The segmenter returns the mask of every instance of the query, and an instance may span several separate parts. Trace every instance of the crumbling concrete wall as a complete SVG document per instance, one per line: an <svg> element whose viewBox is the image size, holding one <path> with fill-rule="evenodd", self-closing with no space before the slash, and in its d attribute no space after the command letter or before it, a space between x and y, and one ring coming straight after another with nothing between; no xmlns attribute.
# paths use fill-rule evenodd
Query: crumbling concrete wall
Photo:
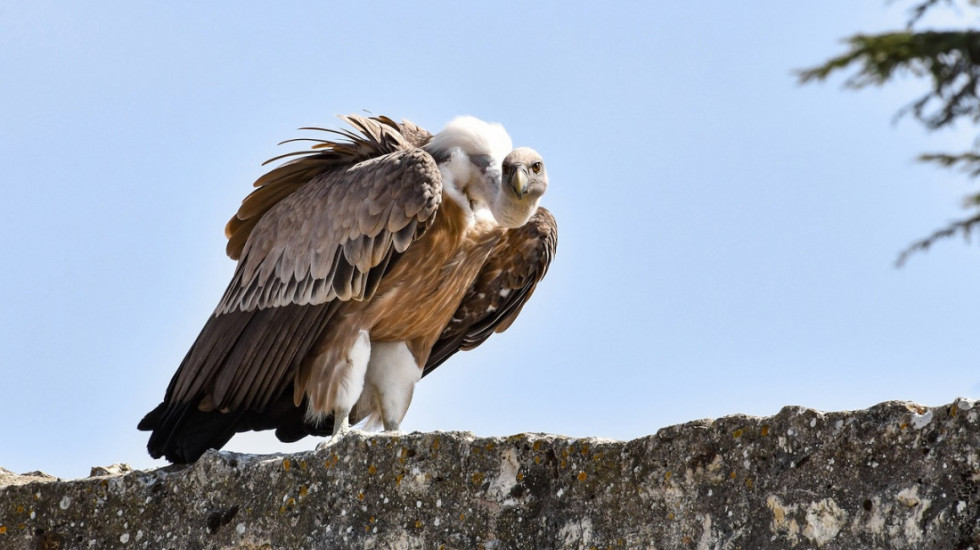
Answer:
<svg viewBox="0 0 980 550"><path fill-rule="evenodd" d="M128 472L121 467L102 469L88 479L62 481L38 475L17 476L0 470L0 548L676 548L709 549L813 548L894 549L980 549L980 406L962 399L951 405L931 408L893 401L863 411L828 413L790 406L771 418L735 416L665 428L654 435L626 442L532 434L482 439L467 433L431 433L394 436L353 434L323 451L261 457L213 451L191 466Z"/></svg>

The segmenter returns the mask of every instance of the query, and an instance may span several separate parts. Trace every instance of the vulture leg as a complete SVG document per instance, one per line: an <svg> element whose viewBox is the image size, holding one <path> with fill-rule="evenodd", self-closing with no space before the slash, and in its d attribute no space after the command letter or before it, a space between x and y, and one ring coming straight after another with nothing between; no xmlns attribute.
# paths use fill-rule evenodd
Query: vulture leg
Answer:
<svg viewBox="0 0 980 550"><path fill-rule="evenodd" d="M371 357L367 367L364 390L354 412L354 419L368 418L368 425L383 425L385 432L397 432L411 402L415 385L419 381L422 371L405 342L371 342Z"/></svg>
<svg viewBox="0 0 980 550"><path fill-rule="evenodd" d="M360 398L364 387L365 374L371 353L371 344L369 335L367 331L361 330L347 354L345 360L336 365L333 382L337 385L333 389L333 409L334 423L332 437L324 444L318 445L318 449L324 446L330 446L340 441L350 430L350 422L349 417L352 409Z"/></svg>

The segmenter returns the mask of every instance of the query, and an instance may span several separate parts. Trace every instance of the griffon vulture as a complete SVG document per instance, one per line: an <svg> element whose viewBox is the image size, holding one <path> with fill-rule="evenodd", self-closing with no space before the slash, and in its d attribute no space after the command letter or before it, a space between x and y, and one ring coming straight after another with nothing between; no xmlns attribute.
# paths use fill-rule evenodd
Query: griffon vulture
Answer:
<svg viewBox="0 0 980 550"><path fill-rule="evenodd" d="M293 159L263 175L226 227L228 255L239 262L227 290L171 380L162 403L144 417L138 429L152 431L147 448L152 456L180 463L194 461L209 448L221 448L238 431L274 429L279 440L294 441L309 434L339 438L361 419L396 431L408 409L416 382L458 351L472 349L513 322L547 270L557 244L555 217L537 205L549 182L541 156L527 147L514 150L503 126L459 116L435 136L407 121L351 115L343 118L354 130L324 130L342 137L313 140L312 150L282 155Z"/></svg>

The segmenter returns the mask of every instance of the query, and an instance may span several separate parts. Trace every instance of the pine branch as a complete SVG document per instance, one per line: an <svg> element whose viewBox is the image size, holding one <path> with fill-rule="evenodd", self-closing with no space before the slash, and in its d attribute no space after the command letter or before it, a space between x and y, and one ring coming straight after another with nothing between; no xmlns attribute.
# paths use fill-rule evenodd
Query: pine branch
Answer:
<svg viewBox="0 0 980 550"><path fill-rule="evenodd" d="M910 29L925 15L928 10L941 2L948 4L952 4L951 0L927 0L913 7L910 11L911 15L907 23L907 28Z"/></svg>
<svg viewBox="0 0 980 550"><path fill-rule="evenodd" d="M950 223L947 227L936 231L929 236L913 243L900 253L895 263L896 267L902 267L912 253L923 251L927 251L936 241L953 236L958 232L962 233L965 239L969 240L971 232L980 228L980 212L972 217ZM970 198L980 205L980 196L974 196Z"/></svg>
<svg viewBox="0 0 980 550"><path fill-rule="evenodd" d="M900 110L896 116L911 115L930 130L935 130L952 124L962 117L974 124L980 123L980 30L914 32L908 30L874 35L856 35L847 39L848 51L818 66L797 72L800 83L825 80L831 75L849 69L857 69L845 82L845 86L858 89L873 85L880 86L903 74L930 79L931 90ZM909 246L899 254L895 265L902 266L912 253L927 250L937 241L961 233L967 239L974 230L980 229L980 213L971 217L954 222ZM918 161L935 163L943 167L962 169L972 177L980 177L980 150L957 154L933 153L920 155ZM951 0L922 0L912 9L908 26L909 30L930 9L941 3L952 4ZM965 207L980 209L980 194L966 196ZM971 0L971 4L978 5L978 0Z"/></svg>
<svg viewBox="0 0 980 550"><path fill-rule="evenodd" d="M972 151L958 154L936 153L929 153L918 155L917 160L921 162L928 162L937 164L945 168L958 168L967 173L972 178L980 176L980 153Z"/></svg>
<svg viewBox="0 0 980 550"><path fill-rule="evenodd" d="M974 124L980 121L980 32L971 30L959 31L895 32L876 35L856 35L847 39L849 51L818 66L797 72L801 83L827 79L830 75L857 65L857 72L844 81L847 87L858 89L873 85L883 85L899 74L909 73L915 76L931 78L932 90L899 111L899 115L910 113L928 128L933 130L949 125L960 117L968 117Z"/></svg>

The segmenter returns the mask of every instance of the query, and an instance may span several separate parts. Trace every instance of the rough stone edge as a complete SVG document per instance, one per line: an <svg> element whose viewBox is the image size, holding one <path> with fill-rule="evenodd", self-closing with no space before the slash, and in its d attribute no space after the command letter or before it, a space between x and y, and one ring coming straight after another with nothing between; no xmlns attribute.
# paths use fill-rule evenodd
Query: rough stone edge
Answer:
<svg viewBox="0 0 980 550"><path fill-rule="evenodd" d="M372 547L430 548L427 505L439 506L436 496L426 492L431 473L402 469L409 496L377 492L379 480L398 472L381 465L374 472L369 463L396 450L438 448L442 438L444 457L431 475L450 474L463 482L452 496L485 509L451 534L447 548L482 547L482 541L499 543L486 548L563 547L696 547L721 549L810 547L917 549L980 548L980 437L974 400L958 399L951 404L929 407L907 401L887 401L862 410L829 412L791 405L770 416L732 415L683 423L628 441L531 433L504 437L478 437L469 432L417 433L397 436L353 434L331 450L259 455L211 451L195 464L115 474L112 467L93 469L94 476L64 482L37 472L17 477L14 485L0 485L0 492L39 499L43 490L48 509L73 510L81 524L51 523L52 529L7 530L13 548L60 547L128 547L134 541L170 548ZM375 509L388 494L398 517L382 531L349 536L311 516L325 504L335 511L350 510L364 526L370 501ZM133 524L102 515L98 510L119 510L118 502L103 504L127 491L145 495L162 486L175 486L172 497L138 515L150 523L132 535ZM530 467L527 478L547 469L545 485L530 489L535 508L514 503L513 454L537 448L551 453L550 466ZM265 504L243 522L224 528L239 512L239 496L228 497L228 484L246 470L272 481L270 493L248 493ZM326 470L318 466L318 475L345 485L341 490L313 491L304 502L305 462L326 459ZM87 490L92 512L78 517L75 500ZM553 521L535 532L519 527L521 518ZM967 493L946 494L953 473L966 483ZM627 468L599 458L612 453L628 460ZM837 486L844 479L855 479L847 488ZM610 496L606 482L619 487ZM460 469L452 457L464 461Z"/></svg>
<svg viewBox="0 0 980 550"><path fill-rule="evenodd" d="M957 396L951 403L931 406L908 400L892 400L881 402L864 409L853 409L830 411L795 405L784 406L775 415L763 416L736 413L716 418L702 418L663 427L652 434L640 436L629 440L622 440L597 436L577 437L545 432L524 432L503 436L478 436L470 431L437 431L432 433L473 441L480 439L499 439L506 440L518 437L530 437L547 440L572 440L600 444L619 444L629 446L651 438L663 439L676 437L690 428L711 428L720 423L736 423L740 421L763 422L768 419L797 414L816 414L822 416L849 416L901 407L918 414L922 418L930 418L937 411L955 407L962 411L972 410L980 401ZM188 466L178 465L169 465L143 470L135 470L125 463L116 463L108 466L92 466L90 476L75 478L60 478L39 470L22 473L13 472L0 465L0 488L31 483L66 483L96 478L110 478L130 475L163 474L182 471ZM242 453L226 450L213 450L206 452L201 461L234 459L243 464L276 460L315 453L314 449L298 449L297 451L262 454ZM402 437L422 434L427 432L409 432L395 437ZM369 435L385 437L381 432Z"/></svg>

